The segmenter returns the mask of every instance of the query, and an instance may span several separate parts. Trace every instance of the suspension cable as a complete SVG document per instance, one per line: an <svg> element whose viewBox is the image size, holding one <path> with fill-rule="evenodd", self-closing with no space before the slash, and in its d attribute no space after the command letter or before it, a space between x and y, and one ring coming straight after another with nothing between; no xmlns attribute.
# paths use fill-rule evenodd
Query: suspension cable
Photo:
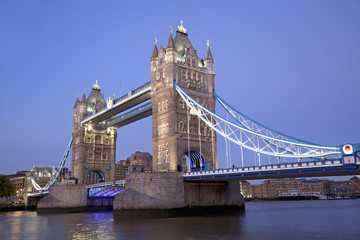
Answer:
<svg viewBox="0 0 360 240"><path fill-rule="evenodd" d="M191 172L191 166L190 151L190 129L189 131L190 127L189 129L190 122L189 115L189 107L187 104L187 125L188 141L188 151L189 167L188 172Z"/></svg>
<svg viewBox="0 0 360 240"><path fill-rule="evenodd" d="M200 118L198 118L199 120L198 130L199 138L199 144L200 152L202 155L201 142L201 129L200 125L201 121L200 123ZM200 159L200 169L202 172L202 156Z"/></svg>
<svg viewBox="0 0 360 240"><path fill-rule="evenodd" d="M213 165L213 169L215 169L215 165L214 152L214 142L213 129L211 129L211 133L212 145L212 155Z"/></svg>

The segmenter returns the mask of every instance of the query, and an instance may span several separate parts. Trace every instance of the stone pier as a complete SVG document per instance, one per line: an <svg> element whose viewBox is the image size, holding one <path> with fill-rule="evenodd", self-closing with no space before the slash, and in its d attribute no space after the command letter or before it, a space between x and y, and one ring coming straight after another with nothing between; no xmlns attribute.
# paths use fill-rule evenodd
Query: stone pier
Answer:
<svg viewBox="0 0 360 240"><path fill-rule="evenodd" d="M236 213L244 209L244 200L240 192L239 181L220 181L198 182L185 182L181 173L165 172L167 173L138 173L127 175L125 191L116 196L113 204L114 218L119 220L124 219L135 218L170 217L222 213Z"/></svg>

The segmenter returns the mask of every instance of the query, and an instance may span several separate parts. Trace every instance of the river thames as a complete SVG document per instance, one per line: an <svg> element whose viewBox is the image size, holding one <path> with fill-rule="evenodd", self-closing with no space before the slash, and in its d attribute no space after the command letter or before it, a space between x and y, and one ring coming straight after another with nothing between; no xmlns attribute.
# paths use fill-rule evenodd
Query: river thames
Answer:
<svg viewBox="0 0 360 240"><path fill-rule="evenodd" d="M0 239L124 239L293 239L360 239L359 217L360 213L360 200L319 200L317 201L289 201L255 202L246 203L246 209L244 213L234 216L213 216L159 219L128 221L114 221L112 212L56 214L40 215L32 211L0 212Z"/></svg>

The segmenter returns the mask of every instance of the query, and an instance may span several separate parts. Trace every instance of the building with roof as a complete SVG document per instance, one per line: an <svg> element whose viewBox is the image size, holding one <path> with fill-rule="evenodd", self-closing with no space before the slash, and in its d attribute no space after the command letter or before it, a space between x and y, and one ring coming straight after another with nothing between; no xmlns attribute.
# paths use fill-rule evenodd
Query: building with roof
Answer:
<svg viewBox="0 0 360 240"><path fill-rule="evenodd" d="M107 128L105 122L90 125L86 128L80 124L86 115L91 114L100 109L106 107L106 103L100 88L96 80L88 97L86 99L85 88L80 102L77 96L73 109L73 124L72 135L73 139L72 154L72 163L71 170L72 176L76 179L79 184L90 184L105 181L111 181L115 180L115 166L116 144L117 131L116 128Z"/></svg>
<svg viewBox="0 0 360 240"><path fill-rule="evenodd" d="M19 195L22 193L25 187L25 181L26 177L25 176L28 171L19 171L15 173L17 174L13 174L7 175L7 178L15 185L16 189L16 194Z"/></svg>
<svg viewBox="0 0 360 240"><path fill-rule="evenodd" d="M187 171L187 162L191 162L191 171L196 171L202 169L210 169L217 168L217 153L216 134L212 135L209 127L202 123L195 117L187 118L187 111L183 100L176 92L174 88L174 81L192 97L211 111L215 112L215 100L212 93L215 87L214 60L211 53L209 41L207 44L207 51L205 59L199 57L189 38L188 33L181 20L181 25L178 26L174 39L171 28L166 48L160 46L158 51L156 37L154 46L150 60L151 64L151 89L153 136L153 166L152 168L154 172L172 171ZM191 145L191 151L187 146Z"/></svg>

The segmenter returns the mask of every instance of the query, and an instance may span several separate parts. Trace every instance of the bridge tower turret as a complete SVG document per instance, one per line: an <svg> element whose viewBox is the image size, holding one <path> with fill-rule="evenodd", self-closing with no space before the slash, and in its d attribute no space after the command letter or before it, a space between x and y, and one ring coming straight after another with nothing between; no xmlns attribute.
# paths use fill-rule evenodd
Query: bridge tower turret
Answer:
<svg viewBox="0 0 360 240"><path fill-rule="evenodd" d="M217 148L216 133L212 131L195 116L190 114L184 102L174 88L173 83L174 81L196 100L211 111L215 111L215 100L212 93L215 87L214 60L210 51L209 42L205 61L199 58L196 51L189 40L188 35L181 21L181 26L178 26L176 33L175 38L172 37L172 28L170 28L170 34L166 49L162 47L157 52L156 39L153 52L151 58L151 98L153 109L152 117L153 165L153 171L157 172L168 171L189 171L189 165L192 165L192 170L199 170L218 168L217 157ZM192 164L188 163L193 160Z"/></svg>
<svg viewBox="0 0 360 240"><path fill-rule="evenodd" d="M89 123L84 126L81 124L86 114L89 114L107 105L100 91L100 86L96 83L93 87L88 99L85 95L85 88L81 101L76 99L73 111L73 122L72 135L73 139L72 154L72 173L74 177L78 179L78 184L90 184L102 181L115 181L115 172L116 142L117 132L116 128L107 128L104 122L93 124Z"/></svg>

